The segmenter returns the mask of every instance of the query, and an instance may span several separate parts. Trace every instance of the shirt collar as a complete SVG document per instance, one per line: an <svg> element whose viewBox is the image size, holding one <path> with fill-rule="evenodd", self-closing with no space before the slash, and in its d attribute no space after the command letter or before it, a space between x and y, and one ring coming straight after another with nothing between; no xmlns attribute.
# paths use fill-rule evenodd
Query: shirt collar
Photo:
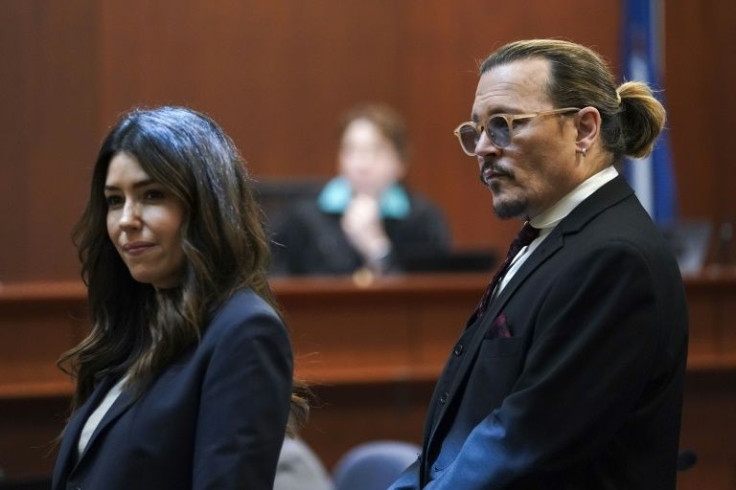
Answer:
<svg viewBox="0 0 736 490"><path fill-rule="evenodd" d="M619 175L614 166L609 166L595 174L587 179L566 195L550 208L530 220L530 224L535 227L543 230L552 229L576 207L601 187Z"/></svg>
<svg viewBox="0 0 736 490"><path fill-rule="evenodd" d="M352 195L352 189L349 182L343 177L336 177L329 181L325 186L318 197L317 202L319 207L323 212L340 214L344 212L350 202ZM407 218L411 210L410 200L407 191L398 183L387 188L380 197L379 202L381 214L382 218L404 219Z"/></svg>

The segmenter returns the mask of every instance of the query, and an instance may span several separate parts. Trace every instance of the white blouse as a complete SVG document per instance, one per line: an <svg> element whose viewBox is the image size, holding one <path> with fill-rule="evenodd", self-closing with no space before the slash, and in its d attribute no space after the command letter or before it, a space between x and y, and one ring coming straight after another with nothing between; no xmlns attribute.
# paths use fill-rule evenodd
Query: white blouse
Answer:
<svg viewBox="0 0 736 490"><path fill-rule="evenodd" d="M87 447L92 435L105 415L121 393L123 384L127 380L127 376L123 376L109 391L104 398L86 421L81 431L77 447L78 452L77 456L81 455Z"/></svg>

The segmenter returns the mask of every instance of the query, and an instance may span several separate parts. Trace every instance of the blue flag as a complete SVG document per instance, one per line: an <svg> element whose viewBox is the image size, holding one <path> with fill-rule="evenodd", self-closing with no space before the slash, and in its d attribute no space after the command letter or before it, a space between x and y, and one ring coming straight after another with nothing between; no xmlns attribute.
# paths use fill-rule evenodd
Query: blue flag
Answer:
<svg viewBox="0 0 736 490"><path fill-rule="evenodd" d="M651 86L659 100L664 104L661 81L661 68L662 52L660 48L660 27L663 20L663 2L659 0L624 0L625 6L623 13L623 62L624 80L629 81L643 81ZM652 152L648 157L627 162L624 173L640 201L655 222L664 225L674 224L677 216L675 183L672 166L668 133L665 127L660 136Z"/></svg>

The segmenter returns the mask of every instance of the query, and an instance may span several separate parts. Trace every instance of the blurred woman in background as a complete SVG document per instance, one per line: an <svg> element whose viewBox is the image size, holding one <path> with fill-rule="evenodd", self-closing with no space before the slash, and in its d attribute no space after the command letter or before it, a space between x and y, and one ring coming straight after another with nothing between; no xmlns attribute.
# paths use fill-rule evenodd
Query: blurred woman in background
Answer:
<svg viewBox="0 0 736 490"><path fill-rule="evenodd" d="M393 109L384 105L364 105L347 112L341 127L341 140L338 158L339 175L328 182L315 201L302 201L292 207L274 223L274 274L325 275L349 274L363 268L377 274L401 271L404 258L446 254L450 249L450 234L444 218L438 209L426 198L408 190L403 181L407 171L408 155L406 128L403 120Z"/></svg>

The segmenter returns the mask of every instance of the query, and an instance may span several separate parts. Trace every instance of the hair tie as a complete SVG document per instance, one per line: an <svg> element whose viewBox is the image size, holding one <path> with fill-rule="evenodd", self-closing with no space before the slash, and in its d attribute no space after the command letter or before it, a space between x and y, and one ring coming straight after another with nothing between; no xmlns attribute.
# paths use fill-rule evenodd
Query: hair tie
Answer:
<svg viewBox="0 0 736 490"><path fill-rule="evenodd" d="M622 102L622 100L620 95L617 89L615 92L616 93L617 101L618 106L620 106Z"/></svg>

